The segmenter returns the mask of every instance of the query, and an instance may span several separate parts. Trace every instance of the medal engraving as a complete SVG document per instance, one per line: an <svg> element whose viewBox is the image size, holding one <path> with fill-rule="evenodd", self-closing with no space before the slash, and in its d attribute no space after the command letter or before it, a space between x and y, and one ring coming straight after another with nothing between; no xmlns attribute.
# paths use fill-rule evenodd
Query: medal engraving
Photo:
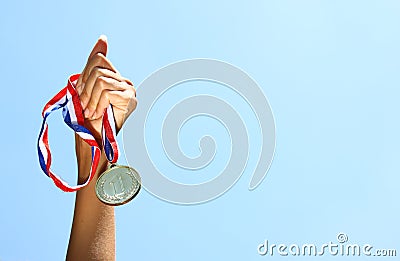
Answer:
<svg viewBox="0 0 400 261"><path fill-rule="evenodd" d="M99 199L106 204L114 206L123 204L128 202L136 196L139 191L141 186L140 181L140 177L136 170L127 166L123 166L113 165L107 170L101 174L96 183L96 194Z"/></svg>
<svg viewBox="0 0 400 261"><path fill-rule="evenodd" d="M110 183L112 186L114 190L115 195L117 196L121 194L125 191L125 188L123 183L122 178L120 174L119 174L113 178L114 179L110 181Z"/></svg>

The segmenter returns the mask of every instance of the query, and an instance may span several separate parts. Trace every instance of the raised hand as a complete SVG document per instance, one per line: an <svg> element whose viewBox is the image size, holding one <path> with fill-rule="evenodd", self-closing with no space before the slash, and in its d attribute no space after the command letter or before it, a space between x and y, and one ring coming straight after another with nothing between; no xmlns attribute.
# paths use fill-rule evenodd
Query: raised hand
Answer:
<svg viewBox="0 0 400 261"><path fill-rule="evenodd" d="M132 112L136 108L137 102L135 95L135 90L131 81L123 77L106 57L108 47L107 38L101 35L89 56L87 63L77 83L76 88L80 96L81 103L84 111L85 121L85 127L89 129L97 140L101 140L101 128L103 115L105 110L111 102L113 108L117 131L119 131L127 118Z"/></svg>

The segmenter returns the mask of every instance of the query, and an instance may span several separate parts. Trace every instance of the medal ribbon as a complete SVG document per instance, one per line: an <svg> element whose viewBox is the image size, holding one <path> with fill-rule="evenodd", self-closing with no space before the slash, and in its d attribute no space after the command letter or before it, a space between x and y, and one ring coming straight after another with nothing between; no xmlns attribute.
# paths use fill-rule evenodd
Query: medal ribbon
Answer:
<svg viewBox="0 0 400 261"><path fill-rule="evenodd" d="M90 131L84 127L84 115L79 96L75 87L80 74L76 74L69 77L67 85L58 93L45 105L42 113L43 121L38 140L38 153L40 166L44 173L52 179L56 186L66 192L71 192L76 191L86 186L93 178L97 168L101 153L100 148ZM51 170L51 153L48 138L48 125L46 121L49 115L62 107L62 113L65 123L91 147L92 156L91 161L91 166L89 175L85 183L73 187L63 180ZM107 160L111 163L116 163L118 159L118 147L116 139L116 134L115 123L112 105L110 104L103 115L102 130L102 140L103 146Z"/></svg>

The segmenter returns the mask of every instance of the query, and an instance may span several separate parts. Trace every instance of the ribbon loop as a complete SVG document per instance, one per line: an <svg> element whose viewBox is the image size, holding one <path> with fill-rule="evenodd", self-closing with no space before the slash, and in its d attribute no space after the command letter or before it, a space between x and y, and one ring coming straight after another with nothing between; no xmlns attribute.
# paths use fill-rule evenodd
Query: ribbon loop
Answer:
<svg viewBox="0 0 400 261"><path fill-rule="evenodd" d="M57 187L66 192L71 192L76 191L86 186L93 178L97 168L101 153L100 148L91 132L84 126L84 116L78 93L75 88L78 79L81 74L76 74L69 77L67 86L58 93L45 105L42 113L43 121L38 140L38 153L40 166L44 173L51 178ZM63 180L51 170L51 152L48 139L48 130L47 117L54 111L63 108L62 113L65 123L91 147L92 156L91 161L91 166L89 175L87 179L83 184L72 186ZM106 157L110 163L116 163L119 155L118 151L118 147L116 139L116 129L112 105L110 104L103 115L102 130L102 143Z"/></svg>

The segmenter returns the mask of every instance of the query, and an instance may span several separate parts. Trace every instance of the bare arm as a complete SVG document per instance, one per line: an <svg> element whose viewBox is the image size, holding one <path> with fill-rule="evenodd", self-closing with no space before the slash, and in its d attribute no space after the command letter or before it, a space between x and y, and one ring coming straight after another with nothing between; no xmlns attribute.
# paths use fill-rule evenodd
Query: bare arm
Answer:
<svg viewBox="0 0 400 261"><path fill-rule="evenodd" d="M106 57L107 51L107 40L104 36L100 37L89 56L87 63L78 81L76 86L84 112L85 120L84 126L91 131L98 144L101 144L101 127L104 110L108 107L110 103L113 105L113 110L117 132L119 131L126 119L136 107L137 102L135 96L135 90L132 83L127 79L121 76L112 64ZM114 208L106 205L98 200L95 191L95 184L100 174L106 170L107 166L107 161L103 150L97 169L96 174L92 181L85 187L77 192L76 197L74 215L69 243L67 253L67 260L115 260L115 225ZM78 182L83 183L89 174L91 162L91 148L81 138L76 135L75 140L76 152L78 167Z"/></svg>
<svg viewBox="0 0 400 261"><path fill-rule="evenodd" d="M100 174L107 168L107 161L103 153L100 160L96 175L90 184L77 192L75 206L74 215L70 238L67 255L67 260L115 260L115 228L114 207L105 205L98 200L95 193L95 182ZM76 139L76 151L78 164L79 178L82 183L89 172L91 161L91 154L90 147L78 137Z"/></svg>

